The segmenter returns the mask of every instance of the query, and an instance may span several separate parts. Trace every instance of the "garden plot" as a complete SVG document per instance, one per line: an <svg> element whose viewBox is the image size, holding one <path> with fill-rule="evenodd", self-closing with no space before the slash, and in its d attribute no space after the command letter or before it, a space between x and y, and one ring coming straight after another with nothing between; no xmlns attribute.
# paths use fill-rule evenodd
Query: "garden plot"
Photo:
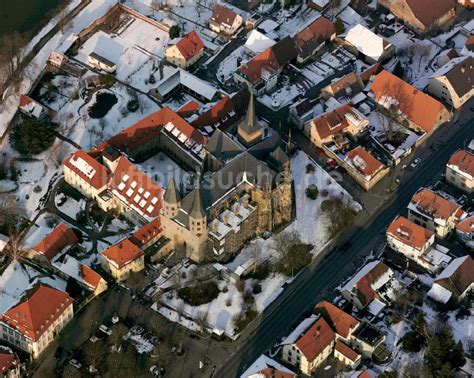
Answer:
<svg viewBox="0 0 474 378"><path fill-rule="evenodd" d="M49 81L47 81L49 75L45 75L40 85L35 91L32 96L35 100L57 112L73 98L78 98L78 92L80 85L79 79L71 76L61 75L56 75Z"/></svg>
<svg viewBox="0 0 474 378"><path fill-rule="evenodd" d="M386 39L396 47L398 59L400 60L405 72L405 79L410 83L414 83L419 89L423 89L428 84L428 78L434 71L430 64L436 55L437 56L442 49L429 40L428 39L420 40L414 37L413 33L405 28L403 28L392 36Z"/></svg>
<svg viewBox="0 0 474 378"><path fill-rule="evenodd" d="M259 280L252 278L245 278L243 288L223 280L218 281L219 292L216 298L209 303L198 306L191 306L178 297L175 291L162 295L161 300L166 306L161 308L156 303L152 308L172 321L177 322L192 330L199 330L198 320L203 314L207 314L207 328L212 329L219 329L232 338L238 337L238 332L235 328L234 319L241 318L244 311L248 306L245 302L243 293L247 291L253 293L253 305L256 312L260 313L282 293L284 284L293 279L275 271L270 271L266 277ZM296 219L285 230L299 233L302 242L314 245L312 252L313 256L317 255L329 238L330 225L321 209L322 200L332 197L341 198L345 205L357 210L361 208L341 186L326 172L309 158L305 153L300 152L291 159L291 165L296 197ZM277 253L274 248L275 242L274 236L266 240L260 238L253 241L238 254L233 261L225 265L225 269L236 274L243 267L255 264L259 266L267 262L274 264L278 258ZM311 184L317 185L321 193L326 190L325 196L321 195L315 200L309 199L306 195L306 187ZM310 162L314 167L314 171L306 174L307 166ZM255 250L258 250L258 261L255 261ZM259 290L255 290L255 285L259 285Z"/></svg>

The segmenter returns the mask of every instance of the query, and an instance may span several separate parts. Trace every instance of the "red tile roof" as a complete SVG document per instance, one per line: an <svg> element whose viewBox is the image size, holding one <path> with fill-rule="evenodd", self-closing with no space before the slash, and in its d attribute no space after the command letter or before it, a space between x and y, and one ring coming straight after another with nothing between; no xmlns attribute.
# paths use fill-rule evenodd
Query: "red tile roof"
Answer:
<svg viewBox="0 0 474 378"><path fill-rule="evenodd" d="M184 60L189 60L201 52L204 48L204 44L199 36L195 30L194 30L189 33L181 38L177 43L176 46L182 55L186 59Z"/></svg>
<svg viewBox="0 0 474 378"><path fill-rule="evenodd" d="M474 177L474 154L464 150L460 150L453 154L449 160L448 165L457 167L461 171L473 177Z"/></svg>
<svg viewBox="0 0 474 378"><path fill-rule="evenodd" d="M349 336L350 331L356 328L359 323L359 321L353 317L337 307L331 303L326 301L323 301L315 306L315 312L321 314L337 334L345 338Z"/></svg>
<svg viewBox="0 0 474 378"><path fill-rule="evenodd" d="M110 184L110 190L126 204L140 213L144 216L154 217L158 216L162 206L162 202L163 190L159 185L149 178L134 165L127 160L123 155L119 160Z"/></svg>
<svg viewBox="0 0 474 378"><path fill-rule="evenodd" d="M101 144L100 149L105 147L107 143L120 150L128 152L132 152L140 148L147 142L159 136L163 127L169 123L173 124L182 134L185 138L185 144L189 139L200 144L206 144L207 140L201 133L181 117L169 108L165 107L159 111L150 115L111 138L108 142Z"/></svg>
<svg viewBox="0 0 474 378"><path fill-rule="evenodd" d="M228 96L226 96L220 100L208 110L200 115L194 120L191 123L194 127L202 129L206 126L210 126L219 128L224 130L236 122L237 122L240 117L237 113L231 100Z"/></svg>
<svg viewBox="0 0 474 378"><path fill-rule="evenodd" d="M255 85L262 80L262 72L266 71L272 74L277 72L281 67L278 62L277 58L273 52L272 48L270 47L249 61L242 64L239 68L239 72L246 77L248 81Z"/></svg>
<svg viewBox="0 0 474 378"><path fill-rule="evenodd" d="M439 278L435 280L435 283L445 288L451 292L458 297L462 295L474 282L474 260L471 256L467 255L466 256L458 258L454 260L440 273ZM448 273L446 273L446 270L450 270L450 265L458 263L457 267Z"/></svg>
<svg viewBox="0 0 474 378"><path fill-rule="evenodd" d="M186 118L198 111L200 107L199 103L194 100L191 100L187 102L176 111L176 112L180 117L185 118Z"/></svg>
<svg viewBox="0 0 474 378"><path fill-rule="evenodd" d="M335 334L334 332L325 320L321 317L297 340L295 344L308 361L312 361L330 345L335 339Z"/></svg>
<svg viewBox="0 0 474 378"><path fill-rule="evenodd" d="M433 236L433 232L425 228L414 223L402 216L398 216L390 225L387 230L387 234L395 238L401 242L416 249L420 251L424 248Z"/></svg>
<svg viewBox="0 0 474 378"><path fill-rule="evenodd" d="M269 367L261 370L255 374L252 375L252 377L265 378L295 378L297 374L282 371L274 368L273 367Z"/></svg>
<svg viewBox="0 0 474 378"><path fill-rule="evenodd" d="M460 222L456 225L457 230L463 233L468 234L474 234L474 216L470 216L472 217L467 217L467 218Z"/></svg>
<svg viewBox="0 0 474 378"><path fill-rule="evenodd" d="M110 247L101 253L119 269L141 257L143 254L142 250L139 248L128 239L125 239L120 242Z"/></svg>
<svg viewBox="0 0 474 378"><path fill-rule="evenodd" d="M474 51L474 35L472 35L468 37L465 43L465 45L466 49L470 51Z"/></svg>
<svg viewBox="0 0 474 378"><path fill-rule="evenodd" d="M347 115L353 117L357 119L361 119L361 115L349 104L345 104L329 112L325 113L315 118L312 122L312 126L313 130L317 132L322 140L328 137L344 131L349 125Z"/></svg>
<svg viewBox="0 0 474 378"><path fill-rule="evenodd" d="M13 352L9 352L8 349L5 349L1 348L0 351L0 377L9 377L8 372L8 371L13 370L17 368L19 364L19 361L17 357Z"/></svg>
<svg viewBox="0 0 474 378"><path fill-rule="evenodd" d="M389 72L384 70L376 76L370 90L374 94L376 101L382 104L391 99L397 100L399 110L410 120L426 132L430 132L435 126L439 119L440 112L447 109L438 101L407 83Z"/></svg>
<svg viewBox="0 0 474 378"><path fill-rule="evenodd" d="M340 340L338 340L335 345L335 349L340 353L353 362L357 361L361 356L357 353L350 347Z"/></svg>
<svg viewBox="0 0 474 378"><path fill-rule="evenodd" d="M348 158L352 160L353 164L356 168L358 170L365 176L372 176L382 169L385 166L379 161L369 152L365 148L358 146L347 154Z"/></svg>
<svg viewBox="0 0 474 378"><path fill-rule="evenodd" d="M229 26L232 26L235 20L235 18L239 15L232 10L222 5L218 4L216 4L213 9L213 14L212 12L211 20L219 24L225 24Z"/></svg>
<svg viewBox="0 0 474 378"><path fill-rule="evenodd" d="M463 212L460 206L442 197L436 193L426 188L422 188L411 198L411 203L418 207L422 209L429 214L434 218L440 218L438 219L448 220L450 217L455 216L455 218L461 218L464 212ZM461 210L460 214L458 210Z"/></svg>
<svg viewBox="0 0 474 378"><path fill-rule="evenodd" d="M424 26L429 27L433 25L439 19L443 17L452 9L454 9L456 2L455 0L437 0L434 2L431 0L406 0L406 3L411 10L415 16Z"/></svg>
<svg viewBox="0 0 474 378"><path fill-rule="evenodd" d="M295 35L295 45L299 52L303 54L303 56L308 56L308 54L313 52L315 48L319 46L322 43L330 39L332 35L336 33L335 27L331 21L324 17L320 17L317 19L307 27Z"/></svg>
<svg viewBox="0 0 474 378"><path fill-rule="evenodd" d="M130 241L136 245L140 247L146 244L151 240L157 238L162 232L161 222L159 217L158 217L152 221L139 229L130 237Z"/></svg>
<svg viewBox="0 0 474 378"><path fill-rule="evenodd" d="M73 230L66 226L65 224L61 223L51 232L39 242L36 246L32 248L35 251L44 255L50 261L60 252L65 248L72 245L77 243L78 241L77 237Z"/></svg>
<svg viewBox="0 0 474 378"><path fill-rule="evenodd" d="M359 74L359 77L366 86L372 77L376 75L384 68L378 63L375 64L369 67L364 71Z"/></svg>
<svg viewBox="0 0 474 378"><path fill-rule="evenodd" d="M25 95L21 95L20 100L19 106L22 107L23 107L30 104L31 103L35 103L35 101L29 97Z"/></svg>
<svg viewBox="0 0 474 378"><path fill-rule="evenodd" d="M73 300L68 293L40 284L24 298L21 302L4 313L0 320L6 323L10 326L16 329L25 336L35 341L40 338L68 307L72 305Z"/></svg>
<svg viewBox="0 0 474 378"><path fill-rule="evenodd" d="M80 268L80 273L85 283L89 286L95 290L98 286L100 282L103 278L95 271L91 268L81 263Z"/></svg>
<svg viewBox="0 0 474 378"><path fill-rule="evenodd" d="M96 189L100 189L107 185L109 177L106 167L100 163L89 154L82 150L78 150L65 160L63 164L77 175Z"/></svg>
<svg viewBox="0 0 474 378"><path fill-rule="evenodd" d="M380 262L378 264L358 281L355 286L355 291L360 302L364 307L368 305L371 301L377 297L377 294L371 286L389 269L384 263Z"/></svg>

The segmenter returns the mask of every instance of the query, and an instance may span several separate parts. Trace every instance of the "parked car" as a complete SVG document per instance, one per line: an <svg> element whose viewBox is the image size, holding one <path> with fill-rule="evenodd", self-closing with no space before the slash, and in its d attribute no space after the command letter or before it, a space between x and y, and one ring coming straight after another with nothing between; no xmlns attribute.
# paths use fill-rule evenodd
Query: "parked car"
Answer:
<svg viewBox="0 0 474 378"><path fill-rule="evenodd" d="M120 319L119 319L118 315L114 314L114 315L111 320L111 321L113 324L117 324L118 323Z"/></svg>
<svg viewBox="0 0 474 378"><path fill-rule="evenodd" d="M417 158L414 160L413 161L410 166L413 168L414 168L421 162L421 158Z"/></svg>
<svg viewBox="0 0 474 378"><path fill-rule="evenodd" d="M162 272L161 274L163 276L161 277L168 278L171 272L170 268L165 268Z"/></svg>
<svg viewBox="0 0 474 378"><path fill-rule="evenodd" d="M103 324L99 326L99 330L106 334L110 336L112 333L112 332L108 327Z"/></svg>
<svg viewBox="0 0 474 378"><path fill-rule="evenodd" d="M83 366L82 365L79 361L75 359L71 359L69 362L70 365L78 369L79 369Z"/></svg>

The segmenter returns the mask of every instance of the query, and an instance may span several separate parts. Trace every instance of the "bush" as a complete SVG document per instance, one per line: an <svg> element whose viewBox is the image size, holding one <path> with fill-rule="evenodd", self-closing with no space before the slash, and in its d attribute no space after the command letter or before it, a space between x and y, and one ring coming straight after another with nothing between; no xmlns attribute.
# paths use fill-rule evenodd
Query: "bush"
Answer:
<svg viewBox="0 0 474 378"><path fill-rule="evenodd" d="M115 77L113 75L109 74L105 75L101 75L100 77L100 81L103 85L110 86L114 85L116 81Z"/></svg>
<svg viewBox="0 0 474 378"><path fill-rule="evenodd" d="M179 26L175 25L173 25L169 30L169 35L170 39L172 39L176 38L180 36L180 30Z"/></svg>
<svg viewBox="0 0 474 378"><path fill-rule="evenodd" d="M315 166L313 164L309 163L306 166L306 173L308 174L314 172L315 172Z"/></svg>
<svg viewBox="0 0 474 378"><path fill-rule="evenodd" d="M14 149L23 155L36 155L46 150L52 146L55 138L54 125L48 122L42 122L34 118L27 118L22 122L18 123L13 127L10 138L10 141Z"/></svg>
<svg viewBox="0 0 474 378"><path fill-rule="evenodd" d="M293 276L304 267L310 263L312 259L311 250L313 249L313 245L309 244L300 243L294 245L290 247L288 253L280 257L280 258L276 265L276 270L281 273L287 276Z"/></svg>
<svg viewBox="0 0 474 378"><path fill-rule="evenodd" d="M244 301L245 304L252 304L254 302L254 298L253 295L252 290L245 290L242 295L242 297Z"/></svg>
<svg viewBox="0 0 474 378"><path fill-rule="evenodd" d="M240 280L235 283L235 285L236 289L240 292L243 292L245 288L245 282L244 280Z"/></svg>
<svg viewBox="0 0 474 378"><path fill-rule="evenodd" d="M256 269L255 270L248 273L244 276L245 279L250 278L261 280L266 279L270 274L272 270L272 267L269 261L264 261L256 265Z"/></svg>
<svg viewBox="0 0 474 378"><path fill-rule="evenodd" d="M241 332L258 314L258 313L253 306L249 306L240 314L236 314L233 318L233 323L237 334Z"/></svg>
<svg viewBox="0 0 474 378"><path fill-rule="evenodd" d="M402 342L402 346L405 351L410 352L418 352L424 347L425 343L426 340L424 336L413 330L411 330L406 333L403 337Z"/></svg>
<svg viewBox="0 0 474 378"><path fill-rule="evenodd" d="M136 112L138 110L139 106L138 100L139 99L135 98L130 100L127 102L127 109L131 112Z"/></svg>
<svg viewBox="0 0 474 378"><path fill-rule="evenodd" d="M187 303L192 306L197 306L208 303L217 298L219 294L219 289L215 281L208 281L204 282L201 282L196 285L197 286L187 287L179 289L177 293L178 297Z"/></svg>
<svg viewBox="0 0 474 378"><path fill-rule="evenodd" d="M261 283L255 282L252 287L253 291L254 294L258 294L262 292L262 288L260 284Z"/></svg>
<svg viewBox="0 0 474 378"><path fill-rule="evenodd" d="M344 33L345 29L344 23L339 19L337 19L334 23L335 31L336 29L336 34L339 34L337 35Z"/></svg>
<svg viewBox="0 0 474 378"><path fill-rule="evenodd" d="M318 196L319 192L319 191L316 185L310 184L306 190L306 196L311 199L314 200L316 200Z"/></svg>

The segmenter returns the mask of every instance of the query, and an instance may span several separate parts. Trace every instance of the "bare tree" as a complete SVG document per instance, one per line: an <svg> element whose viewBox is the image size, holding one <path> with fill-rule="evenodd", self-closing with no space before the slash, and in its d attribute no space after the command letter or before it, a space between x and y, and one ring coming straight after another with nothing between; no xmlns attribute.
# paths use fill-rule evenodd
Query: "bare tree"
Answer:
<svg viewBox="0 0 474 378"><path fill-rule="evenodd" d="M259 242L257 241L249 247L249 253L250 257L254 260L253 265L253 273L255 274L256 271L261 258L261 246Z"/></svg>
<svg viewBox="0 0 474 378"><path fill-rule="evenodd" d="M329 4L329 8L331 13L331 18L334 19L341 4L341 0L330 0Z"/></svg>
<svg viewBox="0 0 474 378"><path fill-rule="evenodd" d="M20 81L21 76L20 73L20 67L21 61L23 57L23 48L26 42L26 40L24 36L17 32L10 33L12 34L4 36L0 39L0 65L6 74L7 80L10 80L15 83Z"/></svg>
<svg viewBox="0 0 474 378"><path fill-rule="evenodd" d="M195 319L196 323L200 328L202 332L205 332L207 328L208 318L208 312L206 311L200 311L197 315Z"/></svg>
<svg viewBox="0 0 474 378"><path fill-rule="evenodd" d="M431 50L431 46L429 45L419 43L416 50L419 58L419 68L421 68L421 64L423 60L423 59L427 59L429 57Z"/></svg>
<svg viewBox="0 0 474 378"><path fill-rule="evenodd" d="M65 142L61 141L58 141L55 146L51 149L51 152L49 157L53 163L57 168L61 166L63 162L66 158L69 152L69 149Z"/></svg>
<svg viewBox="0 0 474 378"><path fill-rule="evenodd" d="M298 231L284 231L274 235L273 240L273 245L270 247L281 257L287 255L291 247L302 242L301 241Z"/></svg>
<svg viewBox="0 0 474 378"><path fill-rule="evenodd" d="M181 301L176 307L176 311L178 315L178 320L181 320L182 316L183 316L184 312L185 305L183 301Z"/></svg>

